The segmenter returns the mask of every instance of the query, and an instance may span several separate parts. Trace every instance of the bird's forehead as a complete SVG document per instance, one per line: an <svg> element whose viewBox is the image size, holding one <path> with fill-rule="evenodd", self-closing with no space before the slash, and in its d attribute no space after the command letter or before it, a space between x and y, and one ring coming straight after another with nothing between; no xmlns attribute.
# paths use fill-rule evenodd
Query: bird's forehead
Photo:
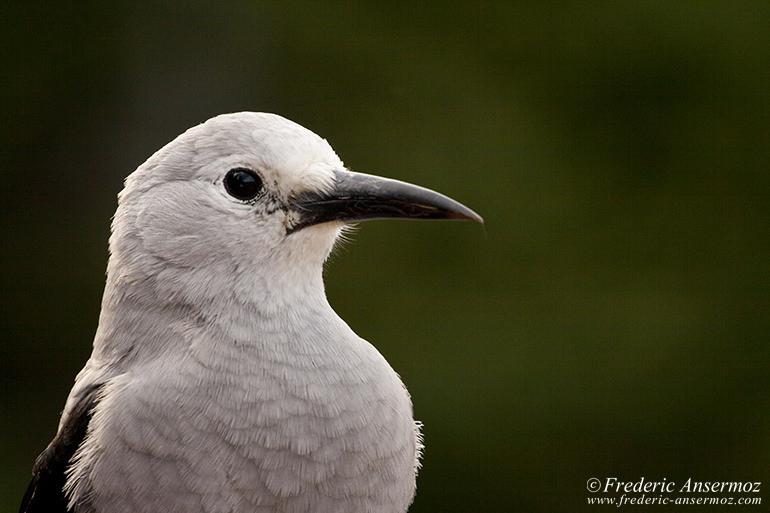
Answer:
<svg viewBox="0 0 770 513"><path fill-rule="evenodd" d="M156 153L126 181L127 187L145 189L166 181L179 180L192 180L215 181L220 180L228 170L237 167L246 167L259 172L267 182L274 184L280 193L288 195L308 190L317 190L329 187L334 183L334 171L343 168L343 164L326 140L300 125L275 114L244 112L220 115L190 129Z"/></svg>
<svg viewBox="0 0 770 513"><path fill-rule="evenodd" d="M287 191L296 192L308 189L317 189L330 185L334 178L334 171L344 166L327 141L302 126L276 115L260 113L240 113L218 116L199 126L201 132L193 137L199 169L219 174L231 166L243 166L253 168L263 174L265 179L273 182Z"/></svg>

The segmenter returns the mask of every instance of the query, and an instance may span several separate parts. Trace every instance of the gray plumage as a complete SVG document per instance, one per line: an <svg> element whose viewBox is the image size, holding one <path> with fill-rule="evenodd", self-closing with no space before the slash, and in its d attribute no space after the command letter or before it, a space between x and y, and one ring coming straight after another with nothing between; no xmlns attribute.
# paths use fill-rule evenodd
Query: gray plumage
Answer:
<svg viewBox="0 0 770 513"><path fill-rule="evenodd" d="M413 421L410 397L398 376L373 346L356 335L331 308L325 295L321 269L346 222L386 217L480 219L475 213L448 198L413 185L349 172L325 140L276 114L240 113L219 116L191 129L161 149L127 178L112 225L107 279L93 353L78 377L66 404L55 440L38 460L20 511L212 513L217 512L405 512L412 500L421 448L419 425Z"/></svg>

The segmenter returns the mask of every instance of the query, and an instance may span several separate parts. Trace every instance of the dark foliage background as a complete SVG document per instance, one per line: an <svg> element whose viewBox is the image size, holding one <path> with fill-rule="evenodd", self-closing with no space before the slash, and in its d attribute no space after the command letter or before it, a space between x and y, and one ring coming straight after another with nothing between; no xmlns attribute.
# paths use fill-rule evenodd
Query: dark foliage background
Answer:
<svg viewBox="0 0 770 513"><path fill-rule="evenodd" d="M110 219L123 178L153 152L188 127L224 111L257 110L277 112L325 136L351 168L433 187L467 204L486 217L485 229L466 223L367 222L327 267L327 287L331 302L356 331L379 347L412 391L417 417L424 421L427 449L412 511L596 511L585 503L587 478L762 481L764 503L770 502L770 381L770 172L770 4L763 2L310 2L6 2L0 10L2 301L0 393L0 511L16 511L35 457L52 437L69 387L90 352L104 280Z"/></svg>

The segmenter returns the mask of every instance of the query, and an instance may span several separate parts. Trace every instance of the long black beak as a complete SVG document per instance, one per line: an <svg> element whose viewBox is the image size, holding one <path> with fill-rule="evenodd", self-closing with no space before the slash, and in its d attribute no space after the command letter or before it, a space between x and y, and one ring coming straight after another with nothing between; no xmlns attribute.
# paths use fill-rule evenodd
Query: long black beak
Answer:
<svg viewBox="0 0 770 513"><path fill-rule="evenodd" d="M293 208L299 214L299 218L289 233L320 223L332 221L352 222L377 219L465 219L483 223L483 219L469 208L441 194L425 188L399 181L370 175L337 170L335 187L323 194L311 193L300 196L293 203Z"/></svg>

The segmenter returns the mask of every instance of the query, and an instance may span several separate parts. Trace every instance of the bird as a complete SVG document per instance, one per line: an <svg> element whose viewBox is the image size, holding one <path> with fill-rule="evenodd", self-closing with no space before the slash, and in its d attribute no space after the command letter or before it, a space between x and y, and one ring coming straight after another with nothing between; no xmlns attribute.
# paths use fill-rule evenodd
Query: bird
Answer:
<svg viewBox="0 0 770 513"><path fill-rule="evenodd" d="M202 513L241 512L388 513L405 512L413 501L422 448L421 425L414 420L411 398L400 378L374 346L357 335L332 309L324 291L323 270L327 258L351 224L372 219L452 219L484 222L473 210L443 195L416 185L348 170L327 141L306 128L274 113L243 112L219 115L187 130L155 153L126 178L111 225L106 281L92 353L79 374L67 399L55 437L35 463L19 512L124 513Z"/></svg>

